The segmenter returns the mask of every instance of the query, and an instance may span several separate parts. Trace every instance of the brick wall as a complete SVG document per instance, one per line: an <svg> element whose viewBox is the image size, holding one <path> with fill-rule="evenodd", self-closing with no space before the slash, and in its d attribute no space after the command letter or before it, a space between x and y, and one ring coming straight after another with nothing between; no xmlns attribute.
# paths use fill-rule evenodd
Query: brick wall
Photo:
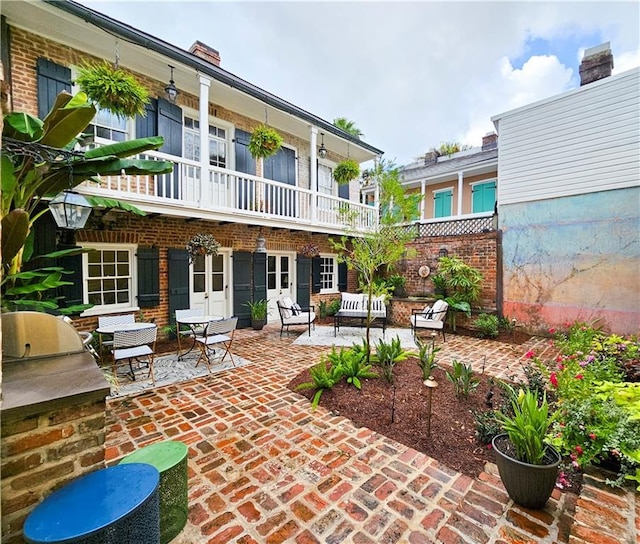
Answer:
<svg viewBox="0 0 640 544"><path fill-rule="evenodd" d="M105 401L64 407L32 416L7 418L3 413L1 428L1 453L2 459L1 478L2 542L6 544L22 543L22 527L29 512L49 494L71 480L85 474L104 467L105 415Z"/></svg>
<svg viewBox="0 0 640 544"><path fill-rule="evenodd" d="M407 295L433 297L433 285L429 278L437 273L440 249L445 248L448 252L448 257L456 256L461 258L465 263L478 269L484 275L480 298L478 305L486 309L495 309L497 301L497 285L498 255L497 232L492 232L451 237L426 237L418 239L408 246L417 250L417 257L400 263L398 267L400 271L407 279L406 289ZM420 277L418 271L422 265L429 266L431 273L429 277L425 278Z"/></svg>
<svg viewBox="0 0 640 544"><path fill-rule="evenodd" d="M80 243L127 243L158 247L160 255L160 304L155 307L143 309L145 320L153 320L161 328L169 323L167 259L169 248L183 248L189 239L196 233L210 233L220 242L222 247L237 251L253 251L260 229L251 226L231 223L222 225L204 221L194 221L187 223L181 219L163 217L149 218L120 213L115 213L116 220L104 225L95 219L89 230L81 230L76 233L76 241ZM318 246L322 253L335 253L328 241L329 236L322 236L282 229L277 230L263 229L262 233L266 240L266 248L271 251L286 251L297 252L303 246L311 242ZM94 330L97 326L97 317L75 318L74 323L79 330ZM317 304L320 299L315 296L311 304Z"/></svg>

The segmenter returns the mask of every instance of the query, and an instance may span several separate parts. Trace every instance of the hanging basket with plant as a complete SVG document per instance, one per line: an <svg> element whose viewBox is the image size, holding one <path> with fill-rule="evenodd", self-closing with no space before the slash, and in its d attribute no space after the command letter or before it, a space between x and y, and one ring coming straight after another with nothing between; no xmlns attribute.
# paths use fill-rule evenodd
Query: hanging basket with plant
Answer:
<svg viewBox="0 0 640 544"><path fill-rule="evenodd" d="M119 67L115 67L107 61L99 63L93 63L85 62L79 69L75 82L88 97L92 101L101 108L108 110L120 118L129 118L138 115L145 116L145 106L149 101L149 91L129 73Z"/></svg>
<svg viewBox="0 0 640 544"><path fill-rule="evenodd" d="M251 154L254 158L266 158L275 154L280 150L283 140L281 135L274 129L264 124L260 124L253 132L250 139L248 148Z"/></svg>
<svg viewBox="0 0 640 544"><path fill-rule="evenodd" d="M197 256L213 255L213 256L217 255L220 247L219 243L211 234L200 234L200 233L193 236L186 245L186 249L189 255L190 263L194 261Z"/></svg>
<svg viewBox="0 0 640 544"><path fill-rule="evenodd" d="M360 175L360 171L358 163L351 159L346 159L338 164L335 169L333 173L334 178L339 185L345 185Z"/></svg>
<svg viewBox="0 0 640 544"><path fill-rule="evenodd" d="M304 256L307 257L312 258L316 257L320 255L320 252L319 247L312 243L310 243L305 245L300 249L300 253Z"/></svg>

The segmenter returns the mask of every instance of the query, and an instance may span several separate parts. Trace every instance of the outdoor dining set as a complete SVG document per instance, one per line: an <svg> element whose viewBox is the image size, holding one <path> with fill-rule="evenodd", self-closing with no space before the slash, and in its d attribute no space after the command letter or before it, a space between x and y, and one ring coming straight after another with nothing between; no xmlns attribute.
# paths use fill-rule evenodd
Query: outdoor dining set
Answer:
<svg viewBox="0 0 640 544"><path fill-rule="evenodd" d="M134 313L114 316L99 316L96 332L99 346L98 355L102 363L105 363L105 354L108 353L111 360L114 378L118 380L118 366L129 364L127 374L131 380L136 380L136 372L143 362L148 370L148 377L155 386L153 366L158 329L156 323L136 321ZM228 355L235 367L235 363L230 351L238 318L213 315L205 315L202 309L192 308L175 311L176 326L175 331L178 342L177 359L181 360L197 347L200 353L195 366L203 362L211 373L211 363L215 359L222 363ZM183 345L185 340L191 340L191 344L187 346Z"/></svg>

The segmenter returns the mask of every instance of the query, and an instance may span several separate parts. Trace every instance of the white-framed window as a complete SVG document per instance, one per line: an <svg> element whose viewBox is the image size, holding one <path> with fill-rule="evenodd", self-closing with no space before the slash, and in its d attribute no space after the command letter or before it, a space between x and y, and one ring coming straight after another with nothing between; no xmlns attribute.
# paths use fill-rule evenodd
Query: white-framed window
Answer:
<svg viewBox="0 0 640 544"><path fill-rule="evenodd" d="M335 196L337 191L337 185L333 178L333 167L327 163L318 162L318 166L317 175L318 193Z"/></svg>
<svg viewBox="0 0 640 544"><path fill-rule="evenodd" d="M83 245L94 250L82 255L83 275L83 303L95 305L87 312L94 313L102 311L117 311L137 307L137 274L135 257L137 246L130 244L102 244L88 243Z"/></svg>
<svg viewBox="0 0 640 544"><path fill-rule="evenodd" d="M321 293L326 292L336 292L338 284L338 269L336 257L332 255L320 255L321 262L320 273Z"/></svg>
<svg viewBox="0 0 640 544"><path fill-rule="evenodd" d="M225 168L230 167L228 153L229 148L228 143L229 128L224 124L217 121L210 120L209 125L209 161L210 165ZM196 161L200 161L200 123L197 118L186 115L184 115L184 150L183 154L185 158Z"/></svg>

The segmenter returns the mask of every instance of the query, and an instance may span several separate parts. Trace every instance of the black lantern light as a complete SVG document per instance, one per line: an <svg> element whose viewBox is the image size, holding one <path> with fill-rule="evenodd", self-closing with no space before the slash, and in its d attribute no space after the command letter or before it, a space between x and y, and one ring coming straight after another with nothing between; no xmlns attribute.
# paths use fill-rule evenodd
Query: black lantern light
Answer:
<svg viewBox="0 0 640 544"><path fill-rule="evenodd" d="M58 227L66 229L75 230L84 228L93 207L84 196L74 191L65 190L52 199L48 205Z"/></svg>
<svg viewBox="0 0 640 544"><path fill-rule="evenodd" d="M168 101L175 105L179 92L176 86L173 77L174 66L168 65L171 70L170 80L168 85L164 89Z"/></svg>
<svg viewBox="0 0 640 544"><path fill-rule="evenodd" d="M327 150L324 144L324 135L325 134L321 133L321 144L318 150L318 156L323 159L326 158L327 154Z"/></svg>

